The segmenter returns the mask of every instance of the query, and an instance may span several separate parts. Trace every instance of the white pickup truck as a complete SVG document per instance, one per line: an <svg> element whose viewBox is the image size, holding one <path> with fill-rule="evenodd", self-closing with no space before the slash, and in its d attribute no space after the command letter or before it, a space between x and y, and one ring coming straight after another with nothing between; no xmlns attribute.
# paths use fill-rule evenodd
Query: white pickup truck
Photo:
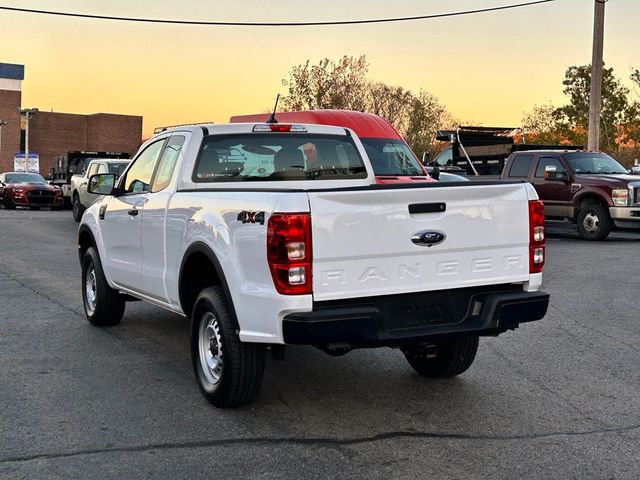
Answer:
<svg viewBox="0 0 640 480"><path fill-rule="evenodd" d="M76 174L71 177L70 183L72 214L75 221L79 222L85 210L95 202L99 196L88 192L87 189L88 179L93 175L99 173L114 173L117 179L121 175L128 165L130 161L121 159L93 159L88 164L86 170L80 174Z"/></svg>
<svg viewBox="0 0 640 480"><path fill-rule="evenodd" d="M479 336L494 335L544 317L550 296L540 290L544 260L544 211L531 184L520 182L429 183L406 185L378 185L362 144L350 129L318 125L289 125L275 123L192 126L169 129L146 141L116 184L114 174L97 174L90 177L89 191L103 195L83 216L78 237L84 307L90 323L105 327L121 322L126 302L134 297L191 318L191 353L197 384L208 401L222 408L249 403L260 391L267 348L279 351L284 344L311 344L335 356L356 348L385 346L399 349L418 374L429 377L455 376L466 370L475 358Z"/></svg>

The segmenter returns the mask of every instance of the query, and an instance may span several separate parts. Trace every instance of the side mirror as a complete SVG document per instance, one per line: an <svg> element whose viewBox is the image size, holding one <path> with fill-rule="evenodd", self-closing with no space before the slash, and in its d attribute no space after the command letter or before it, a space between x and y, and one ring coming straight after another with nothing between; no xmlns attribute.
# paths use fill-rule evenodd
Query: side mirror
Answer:
<svg viewBox="0 0 640 480"><path fill-rule="evenodd" d="M564 181L567 177L566 172L562 171L558 172L556 166L552 165L546 165L544 173L544 179L548 181L552 181L559 180Z"/></svg>
<svg viewBox="0 0 640 480"><path fill-rule="evenodd" d="M422 164L426 166L429 164L430 158L430 154L428 151L424 151L422 157Z"/></svg>
<svg viewBox="0 0 640 480"><path fill-rule="evenodd" d="M437 165L435 166L434 166L432 171L430 174L433 179L438 180L439 180L440 176L440 169Z"/></svg>
<svg viewBox="0 0 640 480"><path fill-rule="evenodd" d="M109 173L103 174L95 174L90 177L88 185L87 190L90 193L101 195L114 195L115 186L116 178L115 174Z"/></svg>

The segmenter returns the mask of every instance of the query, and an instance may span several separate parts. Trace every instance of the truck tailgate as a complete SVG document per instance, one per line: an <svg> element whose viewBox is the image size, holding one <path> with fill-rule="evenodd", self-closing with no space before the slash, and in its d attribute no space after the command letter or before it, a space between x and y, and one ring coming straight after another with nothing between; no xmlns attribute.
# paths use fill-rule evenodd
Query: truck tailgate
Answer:
<svg viewBox="0 0 640 480"><path fill-rule="evenodd" d="M312 219L313 265L313 295L315 301L319 301L527 281L529 277L529 249L528 198L524 183L477 185L465 185L391 189L381 188L308 192ZM440 239L439 233L445 236L443 241L427 246L430 242Z"/></svg>

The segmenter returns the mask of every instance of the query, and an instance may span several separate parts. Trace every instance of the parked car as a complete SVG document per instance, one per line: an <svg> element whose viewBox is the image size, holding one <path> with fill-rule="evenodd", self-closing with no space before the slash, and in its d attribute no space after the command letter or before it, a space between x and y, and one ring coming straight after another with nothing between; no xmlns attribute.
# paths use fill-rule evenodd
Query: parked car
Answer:
<svg viewBox="0 0 640 480"><path fill-rule="evenodd" d="M585 151L568 151L541 150L514 153L509 157L502 176L504 180L527 180L532 183L544 205L545 215L548 220L568 220L576 223L580 236L587 240L604 240L613 228L640 230L640 179L636 176L628 174L627 170L610 156L604 153Z"/></svg>
<svg viewBox="0 0 640 480"><path fill-rule="evenodd" d="M18 206L24 206L36 211L42 207L48 207L53 209L62 208L63 204L63 197L62 190L55 186L49 185L45 179L40 175L35 173L13 172L0 173L0 197L2 200L2 205L7 209L14 209Z"/></svg>
<svg viewBox="0 0 640 480"><path fill-rule="evenodd" d="M420 183L433 181L422 164L402 137L387 120L377 115L358 111L324 109L326 110L316 110L281 112L277 114L278 121L290 123L315 124L337 126L347 128L356 133L364 146L374 171L377 183L382 184L407 183ZM233 115L230 119L230 123L257 122L266 122L270 114Z"/></svg>
<svg viewBox="0 0 640 480"><path fill-rule="evenodd" d="M95 159L90 161L85 170L80 174L76 174L71 177L70 184L72 203L72 214L75 221L79 222L85 209L94 203L99 196L88 192L87 187L89 179L93 174L100 173L112 173L116 175L116 180L122 174L130 162L130 160L114 159Z"/></svg>
<svg viewBox="0 0 640 480"><path fill-rule="evenodd" d="M222 408L249 403L260 392L267 346L279 348L286 344L313 345L332 355L342 355L354 348L391 347L400 350L413 370L426 377L450 377L466 371L474 361L480 336L494 336L545 316L550 295L540 291L544 258L544 212L533 187L525 182L465 182L444 188L437 182L378 184L365 146L351 129L324 125L241 123L171 128L146 141L116 185L116 174L92 175L88 191L102 195L82 216L78 240L84 310L89 321L99 327L119 324L128 298L135 297L191 318L191 356L197 384L207 400Z"/></svg>

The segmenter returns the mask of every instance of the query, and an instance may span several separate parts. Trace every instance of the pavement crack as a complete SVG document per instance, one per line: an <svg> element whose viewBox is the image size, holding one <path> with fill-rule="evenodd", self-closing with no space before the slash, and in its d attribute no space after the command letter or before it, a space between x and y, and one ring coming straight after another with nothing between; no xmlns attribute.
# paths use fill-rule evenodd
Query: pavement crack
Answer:
<svg viewBox="0 0 640 480"><path fill-rule="evenodd" d="M366 437L358 437L345 439L294 437L274 437L232 438L186 442L173 442L79 450L65 452L37 454L0 458L0 464L64 458L107 453L127 453L160 450L206 448L211 447L223 447L243 445L254 446L287 445L338 447L366 444L397 439L425 439L475 441L503 441L534 440L558 437L579 437L602 434L628 432L640 429L640 424L627 426L579 431L559 431L533 434L513 435L474 435L450 433L405 431L398 431L382 433Z"/></svg>
<svg viewBox="0 0 640 480"><path fill-rule="evenodd" d="M4 275L11 280L19 284L19 285L35 294L44 298L62 309L73 313L79 316L84 316L84 313L76 310L68 306L63 304L55 299L49 296L44 293L37 290L27 283L12 275L6 271L0 272L0 273Z"/></svg>

